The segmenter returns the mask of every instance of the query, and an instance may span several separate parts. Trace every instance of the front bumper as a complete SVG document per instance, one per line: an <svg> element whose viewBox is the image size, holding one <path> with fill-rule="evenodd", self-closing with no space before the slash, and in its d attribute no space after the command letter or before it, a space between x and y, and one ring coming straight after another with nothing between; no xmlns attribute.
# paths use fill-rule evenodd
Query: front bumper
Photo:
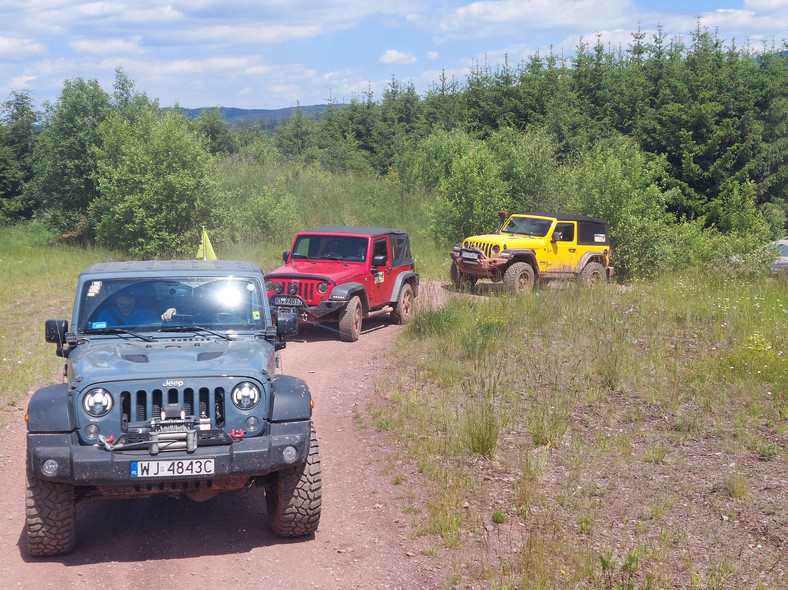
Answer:
<svg viewBox="0 0 788 590"><path fill-rule="evenodd" d="M274 296L272 296L270 302L272 312L276 314L281 313L296 313L301 321L318 321L323 318L337 313L347 305L348 301L344 300L332 300L324 301L315 306L310 306L301 300L301 305L276 305ZM290 298L294 300L301 298L295 297Z"/></svg>
<svg viewBox="0 0 788 590"><path fill-rule="evenodd" d="M498 256L488 257L479 249L464 249L457 251L452 251L451 255L454 262L460 271L465 274L482 278L488 278L493 277L500 273L500 269L508 263L509 259ZM475 258L466 258L462 253L469 253L477 257Z"/></svg>
<svg viewBox="0 0 788 590"><path fill-rule="evenodd" d="M97 445L87 446L80 444L76 433L28 434L28 460L35 475L40 479L80 486L94 486L98 488L124 488L165 484L164 492L176 482L211 481L210 486L216 489L232 489L240 487L251 477L261 476L305 462L308 456L312 421L302 421L271 424L267 435L238 439L234 444L198 447L194 452L177 451L163 452L153 455L144 450L108 451ZM215 473L208 475L185 475L176 477L146 478L131 477L132 461L185 460L191 459L213 459ZM58 464L55 474L47 475L42 468L45 461L52 459ZM296 458L289 462L284 459L283 452L286 447L296 448Z"/></svg>

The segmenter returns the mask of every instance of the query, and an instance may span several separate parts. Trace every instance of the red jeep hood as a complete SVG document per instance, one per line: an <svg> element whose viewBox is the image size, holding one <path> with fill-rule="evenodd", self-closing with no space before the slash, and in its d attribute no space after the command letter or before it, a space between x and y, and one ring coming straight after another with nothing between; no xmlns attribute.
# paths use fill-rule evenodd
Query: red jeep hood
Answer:
<svg viewBox="0 0 788 590"><path fill-rule="evenodd" d="M266 274L266 278L277 278L277 276L282 276L293 277L298 276L311 277L318 276L328 278L338 283L348 282L354 278L359 277L364 275L365 267L364 263L352 262L343 263L339 261L317 261L311 262L307 260L300 260L293 263L282 266Z"/></svg>

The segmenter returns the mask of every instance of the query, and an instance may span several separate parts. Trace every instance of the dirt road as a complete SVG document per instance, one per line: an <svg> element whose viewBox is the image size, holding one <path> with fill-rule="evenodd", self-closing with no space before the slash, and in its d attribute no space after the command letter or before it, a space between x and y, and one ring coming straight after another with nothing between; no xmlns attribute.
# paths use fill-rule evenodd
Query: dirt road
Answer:
<svg viewBox="0 0 788 590"><path fill-rule="evenodd" d="M395 485L385 473L387 453L382 436L372 428L357 428L357 411L364 413L386 361L386 354L402 329L383 318L366 320L358 343L342 343L335 335L315 328L302 329L298 337L291 338L282 354L284 372L306 379L315 401L314 418L319 436L323 475L322 519L316 535L303 540L284 540L274 537L267 528L263 490L224 494L204 503L164 498L141 500L89 500L77 505L78 545L70 555L46 559L32 559L27 554L24 537L24 458L25 450L24 405L3 410L6 426L0 430L0 584L4 588L101 588L197 588L250 587L258 584L271 590L297 588L439 588L446 573L435 569L435 558L425 556L419 539L409 539L410 521L402 512Z"/></svg>

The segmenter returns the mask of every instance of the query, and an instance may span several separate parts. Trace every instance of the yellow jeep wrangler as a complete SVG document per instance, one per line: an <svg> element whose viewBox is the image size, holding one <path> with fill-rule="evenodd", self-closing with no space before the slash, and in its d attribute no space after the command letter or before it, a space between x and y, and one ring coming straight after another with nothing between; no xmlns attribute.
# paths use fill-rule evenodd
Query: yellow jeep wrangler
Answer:
<svg viewBox="0 0 788 590"><path fill-rule="evenodd" d="M470 287L483 278L498 282L502 281L510 291L519 294L530 291L536 281L579 278L583 282L593 285L606 282L614 270L610 263L610 242L607 222L601 219L579 215L544 213L516 214L509 216L503 211L499 213L501 220L495 234L472 236L454 246L452 253L451 281L457 288Z"/></svg>

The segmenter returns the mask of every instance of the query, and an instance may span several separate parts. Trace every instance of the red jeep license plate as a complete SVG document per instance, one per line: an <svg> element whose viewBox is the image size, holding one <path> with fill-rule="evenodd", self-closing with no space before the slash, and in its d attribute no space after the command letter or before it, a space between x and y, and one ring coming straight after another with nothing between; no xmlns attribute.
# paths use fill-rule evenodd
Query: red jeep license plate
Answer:
<svg viewBox="0 0 788 590"><path fill-rule="evenodd" d="M275 296L272 301L273 305L277 306L290 307L299 307L303 305L301 298Z"/></svg>

